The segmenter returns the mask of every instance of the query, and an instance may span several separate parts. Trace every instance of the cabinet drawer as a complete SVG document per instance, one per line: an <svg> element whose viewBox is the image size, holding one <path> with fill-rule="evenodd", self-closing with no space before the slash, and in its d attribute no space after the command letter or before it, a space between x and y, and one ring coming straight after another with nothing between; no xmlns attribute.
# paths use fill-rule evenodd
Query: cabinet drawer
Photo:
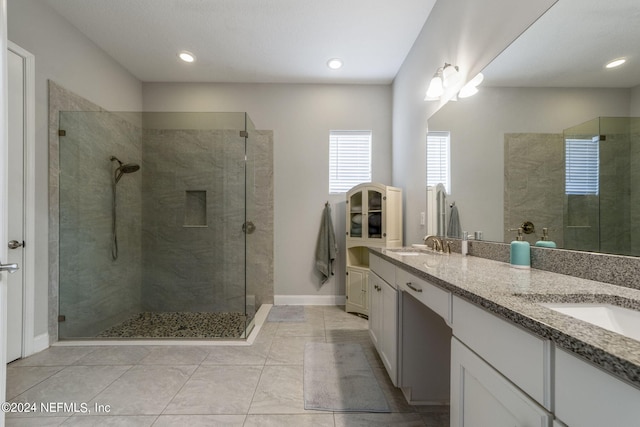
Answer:
<svg viewBox="0 0 640 427"><path fill-rule="evenodd" d="M590 427L595 426L637 426L640 422L640 390L620 380L564 350L556 349L555 358L555 410L557 417L570 426Z"/></svg>
<svg viewBox="0 0 640 427"><path fill-rule="evenodd" d="M417 277L406 271L398 268L396 271L396 284L408 293L417 299L444 319L447 324L451 324L451 293L433 285L422 279Z"/></svg>
<svg viewBox="0 0 640 427"><path fill-rule="evenodd" d="M374 253L370 253L370 257L369 264L370 270L376 273L380 277L395 288L395 266L391 263L382 259Z"/></svg>
<svg viewBox="0 0 640 427"><path fill-rule="evenodd" d="M551 374L550 363L551 345L549 341L541 338L474 305L454 295L453 300L453 334L486 361L545 408L551 409Z"/></svg>

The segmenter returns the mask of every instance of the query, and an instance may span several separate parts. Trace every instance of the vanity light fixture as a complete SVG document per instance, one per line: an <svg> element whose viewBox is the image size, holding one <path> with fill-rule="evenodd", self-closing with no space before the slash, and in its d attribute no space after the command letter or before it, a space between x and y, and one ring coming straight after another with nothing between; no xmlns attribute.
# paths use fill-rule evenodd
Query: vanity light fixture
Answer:
<svg viewBox="0 0 640 427"><path fill-rule="evenodd" d="M448 63L445 63L443 67L439 67L431 80L425 96L425 101L431 101L440 100L440 98L444 93L446 88L453 87L459 83L460 75L458 67Z"/></svg>
<svg viewBox="0 0 640 427"><path fill-rule="evenodd" d="M327 63L327 65L330 69L335 70L339 69L343 66L343 62L341 59L337 58L331 58Z"/></svg>
<svg viewBox="0 0 640 427"><path fill-rule="evenodd" d="M626 58L619 58L608 62L605 66L605 68L610 69L618 67L622 65L626 62Z"/></svg>
<svg viewBox="0 0 640 427"><path fill-rule="evenodd" d="M183 61L188 63L192 63L195 62L196 58L194 54L188 51L181 51L178 55L179 58Z"/></svg>
<svg viewBox="0 0 640 427"><path fill-rule="evenodd" d="M458 98L466 98L475 95L478 91L477 86L482 83L484 77L482 73L480 73L477 75L462 87L458 94Z"/></svg>

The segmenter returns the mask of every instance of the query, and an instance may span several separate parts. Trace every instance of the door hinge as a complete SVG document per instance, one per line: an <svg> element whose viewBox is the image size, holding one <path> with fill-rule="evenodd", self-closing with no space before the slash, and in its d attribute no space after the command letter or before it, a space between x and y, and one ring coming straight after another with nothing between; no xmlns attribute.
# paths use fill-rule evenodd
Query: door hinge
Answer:
<svg viewBox="0 0 640 427"><path fill-rule="evenodd" d="M240 137L248 138L248 136L249 136L247 131L240 131Z"/></svg>
<svg viewBox="0 0 640 427"><path fill-rule="evenodd" d="M59 129L61 130L58 131L58 135L61 136L66 136L66 130Z"/></svg>
<svg viewBox="0 0 640 427"><path fill-rule="evenodd" d="M58 318L58 322L65 322L66 320L66 316L64 315L59 315Z"/></svg>

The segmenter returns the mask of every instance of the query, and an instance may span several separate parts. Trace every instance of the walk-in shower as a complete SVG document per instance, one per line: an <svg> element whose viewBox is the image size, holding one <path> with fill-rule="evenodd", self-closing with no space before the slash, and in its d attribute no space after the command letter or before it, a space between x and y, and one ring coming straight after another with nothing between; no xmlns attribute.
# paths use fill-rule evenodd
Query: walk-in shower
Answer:
<svg viewBox="0 0 640 427"><path fill-rule="evenodd" d="M59 113L59 239L58 334L60 339L111 338L241 338L248 336L255 313L262 303L272 303L273 224L271 136L256 132L246 113L119 113L100 111L74 111ZM248 233L248 223L256 224L253 233Z"/></svg>

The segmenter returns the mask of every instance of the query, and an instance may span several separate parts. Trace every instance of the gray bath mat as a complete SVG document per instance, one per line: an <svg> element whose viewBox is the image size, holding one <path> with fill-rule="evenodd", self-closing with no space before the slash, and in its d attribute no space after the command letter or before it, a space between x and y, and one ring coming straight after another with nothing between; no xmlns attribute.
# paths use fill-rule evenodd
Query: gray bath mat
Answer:
<svg viewBox="0 0 640 427"><path fill-rule="evenodd" d="M305 344L304 361L304 377L303 381L305 409L345 412L390 412L389 406L360 345L353 343L330 343L308 342Z"/></svg>
<svg viewBox="0 0 640 427"><path fill-rule="evenodd" d="M285 305L281 305L275 306L275 305L271 307L267 320L269 322L305 322L304 306Z"/></svg>

